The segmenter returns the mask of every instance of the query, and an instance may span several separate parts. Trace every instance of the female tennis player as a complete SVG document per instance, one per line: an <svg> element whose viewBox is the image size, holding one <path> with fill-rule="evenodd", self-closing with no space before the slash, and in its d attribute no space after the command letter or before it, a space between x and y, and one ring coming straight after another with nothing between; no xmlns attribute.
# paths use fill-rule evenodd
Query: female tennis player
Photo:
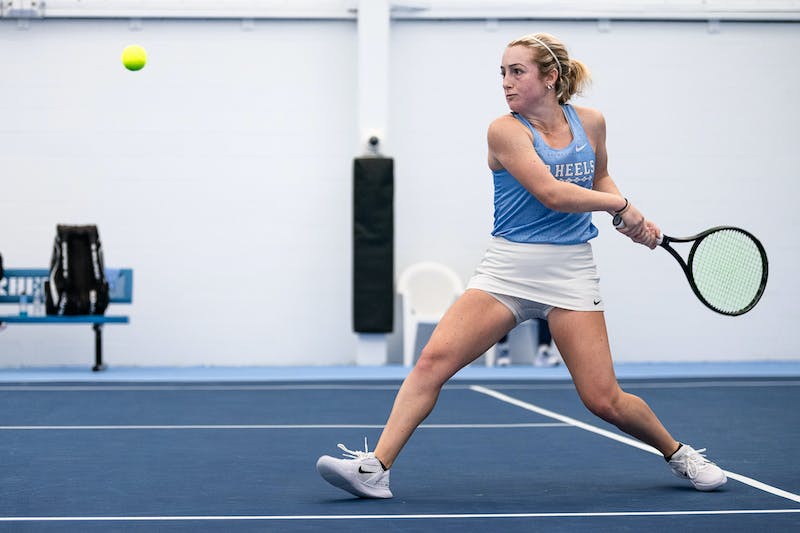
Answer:
<svg viewBox="0 0 800 533"><path fill-rule="evenodd" d="M389 469L416 428L431 413L443 385L459 370L476 359L523 320L545 317L582 401L592 413L661 452L676 475L689 480L697 490L713 490L726 482L725 472L690 446L676 441L643 400L620 389L614 373L597 274L590 241L598 234L590 213L601 210L621 217L626 226L618 231L638 243L654 249L660 230L621 194L608 172L604 116L596 110L567 103L589 83L589 71L583 63L570 58L564 44L552 36L541 32L511 41L504 51L501 68L502 84L511 113L495 119L488 128L488 164L494 179L494 225L488 250L464 293L445 314L400 389L374 452L349 450L340 444L346 459L323 456L316 462L319 473L330 483L360 497L390 498Z"/></svg>

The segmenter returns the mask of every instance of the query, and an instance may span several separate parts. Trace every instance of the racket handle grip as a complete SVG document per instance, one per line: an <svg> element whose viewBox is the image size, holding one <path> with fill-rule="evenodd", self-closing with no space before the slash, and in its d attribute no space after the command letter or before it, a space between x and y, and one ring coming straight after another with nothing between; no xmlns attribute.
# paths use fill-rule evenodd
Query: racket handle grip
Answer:
<svg viewBox="0 0 800 533"><path fill-rule="evenodd" d="M622 229L626 227L626 226L620 215L615 215L612 221L612 223L616 229ZM658 246L663 243L664 237L663 233L659 233L659 235L656 242Z"/></svg>

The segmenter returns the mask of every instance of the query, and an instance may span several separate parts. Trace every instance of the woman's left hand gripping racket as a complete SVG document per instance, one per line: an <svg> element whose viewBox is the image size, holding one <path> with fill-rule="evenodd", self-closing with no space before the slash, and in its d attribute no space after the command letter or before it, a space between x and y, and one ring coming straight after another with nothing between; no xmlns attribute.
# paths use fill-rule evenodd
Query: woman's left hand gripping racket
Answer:
<svg viewBox="0 0 800 533"><path fill-rule="evenodd" d="M746 313L756 305L764 293L768 277L768 262L765 249L756 237L742 229L730 226L721 226L708 229L694 236L679 238L661 234L658 244L672 255L680 264L693 291L703 304L714 311L725 315L736 316ZM686 261L672 248L671 243L692 243ZM623 222L615 219L615 227L625 227L617 224Z"/></svg>

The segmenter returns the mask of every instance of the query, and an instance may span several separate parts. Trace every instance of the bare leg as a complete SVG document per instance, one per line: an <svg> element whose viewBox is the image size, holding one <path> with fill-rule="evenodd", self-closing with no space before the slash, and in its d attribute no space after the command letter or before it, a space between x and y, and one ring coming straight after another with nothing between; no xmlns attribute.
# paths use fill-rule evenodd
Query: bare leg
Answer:
<svg viewBox="0 0 800 533"><path fill-rule="evenodd" d="M553 337L571 374L577 390L583 402L591 412L606 421L613 424L626 433L654 447L667 457L675 452L679 444L668 432L650 408L641 398L623 391L619 386L614 372L603 312L586 312L555 309L547 317Z"/></svg>
<svg viewBox="0 0 800 533"><path fill-rule="evenodd" d="M418 361L405 380L398 393L388 420L374 451L375 455L386 468L390 468L417 426L429 415L435 404L442 386L458 371L481 355L515 326L514 316L507 308L490 295L480 290L468 290L453 305L438 324Z"/></svg>

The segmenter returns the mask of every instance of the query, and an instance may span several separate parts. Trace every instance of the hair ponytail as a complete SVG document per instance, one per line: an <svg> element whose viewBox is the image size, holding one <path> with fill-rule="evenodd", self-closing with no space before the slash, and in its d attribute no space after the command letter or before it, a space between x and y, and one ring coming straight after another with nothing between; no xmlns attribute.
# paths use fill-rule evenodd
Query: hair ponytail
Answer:
<svg viewBox="0 0 800 533"><path fill-rule="evenodd" d="M587 67L583 62L573 59L568 59L566 63L561 63L564 67L561 75L557 81L555 86L560 104L565 104L576 94L581 95L591 81L591 76Z"/></svg>

